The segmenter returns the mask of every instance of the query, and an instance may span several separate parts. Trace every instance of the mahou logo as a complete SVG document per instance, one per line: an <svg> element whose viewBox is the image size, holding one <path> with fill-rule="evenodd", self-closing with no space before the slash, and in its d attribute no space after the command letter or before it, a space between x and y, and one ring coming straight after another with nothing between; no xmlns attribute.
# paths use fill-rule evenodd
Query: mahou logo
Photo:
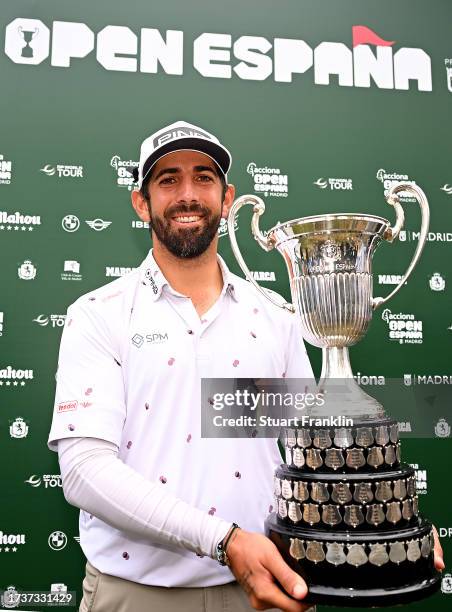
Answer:
<svg viewBox="0 0 452 612"><path fill-rule="evenodd" d="M388 40L365 25L352 25L352 45L341 42L321 41L313 48L303 40L244 35L235 39L228 33L202 33L192 42L192 66L202 77L262 81L272 78L274 82L291 83L296 75L303 75L312 69L314 84L319 85L337 84L348 87L374 87L390 90L405 90L417 86L418 91L432 91L431 57L421 48L398 46L398 41ZM137 34L129 26L107 25L96 33L85 23L77 22L54 21L50 27L38 19L16 18L5 27L5 54L12 62L19 64L38 65L47 60L53 67L68 68L94 52L97 61L105 70L152 74L161 72L180 76L184 74L184 47L184 31L171 29L163 32L151 27L142 27ZM219 52L225 61L217 62Z"/></svg>

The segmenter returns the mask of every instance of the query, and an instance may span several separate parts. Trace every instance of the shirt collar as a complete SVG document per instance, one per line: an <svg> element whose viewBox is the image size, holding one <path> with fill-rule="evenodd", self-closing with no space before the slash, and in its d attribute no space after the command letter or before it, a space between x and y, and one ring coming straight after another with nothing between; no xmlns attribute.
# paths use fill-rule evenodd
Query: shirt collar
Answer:
<svg viewBox="0 0 452 612"><path fill-rule="evenodd" d="M151 297L154 302L159 298L165 285L171 289L169 284L160 269L153 256L152 248L140 267L140 278L142 285L147 286L151 289ZM218 254L217 256L219 265L223 276L223 284L222 295L228 293L238 303L237 288L237 283L222 257Z"/></svg>

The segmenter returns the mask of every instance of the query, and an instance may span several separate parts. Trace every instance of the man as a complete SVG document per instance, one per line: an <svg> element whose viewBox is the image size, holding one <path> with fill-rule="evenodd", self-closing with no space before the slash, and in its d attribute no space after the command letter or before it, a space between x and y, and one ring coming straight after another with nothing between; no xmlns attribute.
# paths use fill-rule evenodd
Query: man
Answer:
<svg viewBox="0 0 452 612"><path fill-rule="evenodd" d="M286 565L273 543L262 534L264 520L273 505L272 474L281 460L275 439L203 439L200 435L200 377L240 377L249 378L312 377L312 373L295 317L271 305L248 282L232 274L217 253L219 222L227 215L234 198L234 187L226 182L231 160L228 150L210 133L184 122L176 122L144 140L141 149L137 189L131 195L137 215L152 227L153 249L136 271L80 298L69 309L61 344L54 417L48 447L58 451L66 500L80 508L80 543L88 561L80 612L158 610L242 610L274 608L296 612L307 608L301 602L307 591L304 581Z"/></svg>
<svg viewBox="0 0 452 612"><path fill-rule="evenodd" d="M231 160L228 151L211 133L180 121L157 132L142 143L137 188L131 199L138 216L152 227L153 249L136 271L78 299L69 309L61 344L54 417L48 447L58 451L66 500L80 508L80 543L87 559L80 612L135 612L141 610L230 611L276 608L293 612L307 609L302 601L307 591L304 581L285 564L273 543L262 534L263 522L273 503L272 474L281 457L274 439L203 439L200 435L200 377L276 378L282 376L304 378L313 376L295 317L271 305L250 284L231 273L217 253L219 222L226 216L234 198L234 187L226 182Z"/></svg>

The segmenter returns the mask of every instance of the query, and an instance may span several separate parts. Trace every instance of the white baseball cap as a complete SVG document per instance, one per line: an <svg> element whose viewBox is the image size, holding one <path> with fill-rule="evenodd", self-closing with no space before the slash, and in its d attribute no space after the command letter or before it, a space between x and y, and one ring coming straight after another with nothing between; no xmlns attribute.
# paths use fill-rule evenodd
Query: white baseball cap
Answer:
<svg viewBox="0 0 452 612"><path fill-rule="evenodd" d="M141 146L137 180L138 188L141 188L143 181L160 158L171 152L182 150L189 150L198 151L207 155L214 161L224 175L227 183L227 173L230 168L232 159L229 151L220 142L216 137L205 130L187 122L178 121L159 130L144 140Z"/></svg>

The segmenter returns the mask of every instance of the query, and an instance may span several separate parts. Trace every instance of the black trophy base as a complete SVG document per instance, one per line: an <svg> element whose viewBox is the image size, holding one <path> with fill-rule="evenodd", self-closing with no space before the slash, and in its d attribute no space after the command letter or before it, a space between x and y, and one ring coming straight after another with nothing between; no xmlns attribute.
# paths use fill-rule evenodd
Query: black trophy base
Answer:
<svg viewBox="0 0 452 612"><path fill-rule="evenodd" d="M301 558L295 559L290 551L296 538L306 542L315 538L326 551L329 542L337 542L343 544L346 549L353 543L361 542L360 546L364 546L364 550L369 550L369 544L390 546L391 542L409 541L431 535L431 524L422 519L418 519L418 525L392 533L364 532L343 533L332 529L316 530L282 525L275 514L271 514L265 522L266 535L275 543L283 557L290 567L304 578L309 590L305 603L343 607L388 607L417 601L429 596L440 589L441 577L434 567L432 550L428 555L416 557L413 561L406 559L397 563L386 561L379 566L369 561L356 566L342 560L340 564L334 565L326 559L312 561L305 555Z"/></svg>

